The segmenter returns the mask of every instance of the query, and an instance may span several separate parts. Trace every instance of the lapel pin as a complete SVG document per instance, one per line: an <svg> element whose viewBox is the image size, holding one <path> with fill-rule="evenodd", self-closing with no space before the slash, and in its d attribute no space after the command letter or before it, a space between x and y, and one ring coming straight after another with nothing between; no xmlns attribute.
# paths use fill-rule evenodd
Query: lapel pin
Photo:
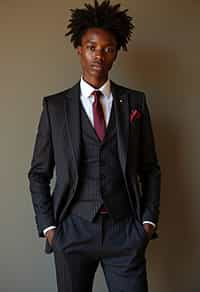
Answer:
<svg viewBox="0 0 200 292"><path fill-rule="evenodd" d="M124 102L122 101L124 100L120 99L120 103Z"/></svg>

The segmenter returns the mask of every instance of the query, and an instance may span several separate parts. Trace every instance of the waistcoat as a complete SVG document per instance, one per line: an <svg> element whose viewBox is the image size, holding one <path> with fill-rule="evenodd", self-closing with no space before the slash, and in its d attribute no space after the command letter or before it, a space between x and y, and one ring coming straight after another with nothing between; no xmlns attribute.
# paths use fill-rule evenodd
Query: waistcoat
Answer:
<svg viewBox="0 0 200 292"><path fill-rule="evenodd" d="M99 139L94 128L91 123L82 105L81 106L81 150L79 170L79 182L75 196L71 203L70 212L78 215L92 222L103 204L109 210L109 214L114 220L118 220L128 216L131 214L131 210L128 198L128 195L124 181L120 163L118 156L116 127L114 109L112 105L112 108L110 118L103 141Z"/></svg>

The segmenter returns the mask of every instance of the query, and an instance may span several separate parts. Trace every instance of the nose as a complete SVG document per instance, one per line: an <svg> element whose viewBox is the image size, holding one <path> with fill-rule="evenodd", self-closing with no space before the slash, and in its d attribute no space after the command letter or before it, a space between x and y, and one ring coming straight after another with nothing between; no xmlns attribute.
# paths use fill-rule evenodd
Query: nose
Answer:
<svg viewBox="0 0 200 292"><path fill-rule="evenodd" d="M104 54L102 49L96 49L95 52L95 59L103 61L104 59Z"/></svg>

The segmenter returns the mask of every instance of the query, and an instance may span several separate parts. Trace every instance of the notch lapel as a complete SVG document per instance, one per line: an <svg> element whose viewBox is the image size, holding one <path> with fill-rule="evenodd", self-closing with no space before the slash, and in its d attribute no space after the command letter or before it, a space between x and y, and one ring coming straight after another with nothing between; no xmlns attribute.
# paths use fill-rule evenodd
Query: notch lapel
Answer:
<svg viewBox="0 0 200 292"><path fill-rule="evenodd" d="M75 165L76 163L77 176L78 174L78 167L80 159L80 134L81 136L80 129L80 82L79 82L73 86L67 93L65 100L65 110L66 124L68 137L71 143L72 150L74 155Z"/></svg>
<svg viewBox="0 0 200 292"><path fill-rule="evenodd" d="M119 157L124 176L126 176L126 166L127 160L128 144L129 124L129 109L128 98L127 93L118 86L115 83L111 82L111 89L113 97L113 102L116 119L117 139L118 145L118 149Z"/></svg>

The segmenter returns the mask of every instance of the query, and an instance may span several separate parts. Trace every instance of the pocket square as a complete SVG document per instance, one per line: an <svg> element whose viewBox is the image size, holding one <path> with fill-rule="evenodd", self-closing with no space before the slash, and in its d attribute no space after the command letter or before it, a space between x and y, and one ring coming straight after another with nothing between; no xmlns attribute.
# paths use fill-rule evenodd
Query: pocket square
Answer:
<svg viewBox="0 0 200 292"><path fill-rule="evenodd" d="M134 110L132 110L130 114L130 122L134 122L133 121L140 118L142 114L141 113L141 112L136 109Z"/></svg>

